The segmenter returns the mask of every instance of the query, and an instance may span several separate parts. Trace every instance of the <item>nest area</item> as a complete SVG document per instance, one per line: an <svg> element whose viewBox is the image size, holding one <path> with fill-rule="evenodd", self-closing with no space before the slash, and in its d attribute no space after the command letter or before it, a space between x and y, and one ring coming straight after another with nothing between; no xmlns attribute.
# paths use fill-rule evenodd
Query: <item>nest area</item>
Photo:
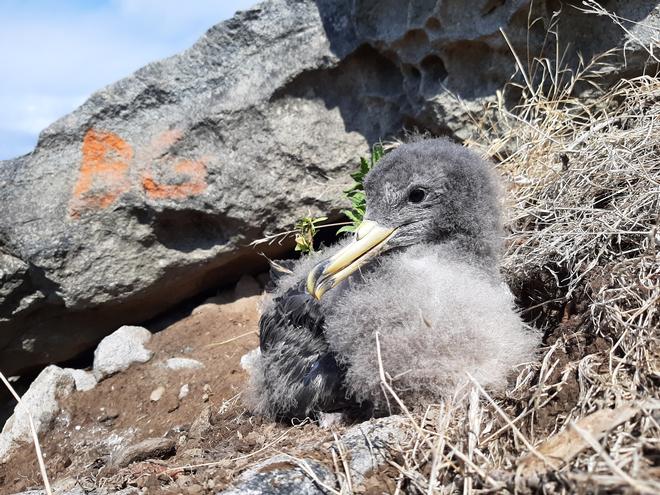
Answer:
<svg viewBox="0 0 660 495"><path fill-rule="evenodd" d="M510 111L500 101L490 108L470 146L498 159L500 172L507 178L508 236L503 268L528 323L544 330L544 343L537 362L522 366L507 393L493 398L475 384L463 391L470 399L429 406L417 421L411 449L401 451L395 464L414 493L490 492L595 493L660 493L660 402L659 398L660 254L660 78L646 76L621 82L611 89L594 91L589 98L573 96L577 85L607 61L593 63L561 84L563 74L554 74L550 84L521 84L521 103Z"/></svg>
<svg viewBox="0 0 660 495"><path fill-rule="evenodd" d="M622 81L606 90L598 87L600 73L607 72L608 53L576 71L563 70L550 73L548 60L536 59L520 85L511 84L521 101L512 108L504 104L505 94L481 116L479 131L467 144L495 160L506 184L507 239L502 268L528 325L544 330L544 340L536 361L519 366L506 392L492 396L472 379L449 400L410 410L397 396L381 366L381 382L394 407L408 418L408 440L391 447L388 465L379 470L376 493L440 493L660 493L660 370L660 229L660 78L647 76ZM336 470L337 488L323 486L330 493L351 493L350 473Z"/></svg>

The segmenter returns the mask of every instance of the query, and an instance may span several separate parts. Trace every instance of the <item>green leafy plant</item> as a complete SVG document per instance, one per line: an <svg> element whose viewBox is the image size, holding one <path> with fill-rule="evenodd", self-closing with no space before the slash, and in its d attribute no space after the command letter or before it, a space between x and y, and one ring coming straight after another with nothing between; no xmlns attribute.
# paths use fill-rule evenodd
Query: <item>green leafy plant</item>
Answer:
<svg viewBox="0 0 660 495"><path fill-rule="evenodd" d="M360 168L355 172L350 174L355 183L348 189L344 191L345 196L348 198L352 205L351 209L346 209L340 211L349 218L351 224L341 227L337 233L350 232L355 232L359 227L363 220L366 208L366 197L363 185L364 179L367 174L383 156L385 152L382 145L380 143L373 146L370 156L368 160L363 157L360 158Z"/></svg>
<svg viewBox="0 0 660 495"><path fill-rule="evenodd" d="M263 238L254 241L250 244L254 246L264 243L271 244L275 242L279 243L283 239L292 235L295 236L295 250L304 254L314 252L313 239L319 229L341 226L337 233L355 232L362 222L366 208L366 199L363 182L366 175L385 154L382 144L378 143L372 149L368 159L361 157L359 169L350 175L355 183L343 193L351 203L351 209L340 210L350 221L326 224L321 225L328 217L319 217L305 216L297 221L292 230L269 235Z"/></svg>
<svg viewBox="0 0 660 495"><path fill-rule="evenodd" d="M295 236L295 250L304 253L309 253L314 251L313 240L318 228L318 224L327 220L327 217L315 217L307 216L298 220L295 225L294 229L296 233Z"/></svg>

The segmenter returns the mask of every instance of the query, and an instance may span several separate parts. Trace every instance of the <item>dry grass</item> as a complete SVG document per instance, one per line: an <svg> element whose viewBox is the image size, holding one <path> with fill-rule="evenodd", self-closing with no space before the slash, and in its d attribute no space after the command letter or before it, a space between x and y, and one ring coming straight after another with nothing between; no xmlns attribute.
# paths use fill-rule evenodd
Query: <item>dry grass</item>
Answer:
<svg viewBox="0 0 660 495"><path fill-rule="evenodd" d="M408 493L540 492L545 493L660 493L660 371L660 113L660 78L652 75L624 81L609 89L599 88L599 76L611 53L569 72L558 64L539 57L526 68L516 56L519 84L511 84L481 119L479 132L469 145L496 159L510 186L507 191L509 235L503 268L522 305L526 320L545 331L545 344L537 362L523 366L505 396L491 397L474 382L454 400L431 406L414 422L415 440L390 461L399 470L398 491ZM515 108L506 107L507 93L521 96Z"/></svg>

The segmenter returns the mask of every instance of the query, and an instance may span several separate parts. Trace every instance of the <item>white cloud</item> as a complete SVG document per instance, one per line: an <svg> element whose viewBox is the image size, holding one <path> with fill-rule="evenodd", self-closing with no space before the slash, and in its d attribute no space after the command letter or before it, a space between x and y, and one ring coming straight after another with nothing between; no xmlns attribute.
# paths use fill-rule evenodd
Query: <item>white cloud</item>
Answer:
<svg viewBox="0 0 660 495"><path fill-rule="evenodd" d="M98 2L83 0L65 2L44 0L30 2L3 0L0 4L0 65L2 72L0 79L0 159L10 158L29 151L36 142L38 132L58 118L76 108L93 92L131 73L147 63L176 53L188 47L211 26L254 4L257 0L188 0L184 2L172 0L109 0Z"/></svg>

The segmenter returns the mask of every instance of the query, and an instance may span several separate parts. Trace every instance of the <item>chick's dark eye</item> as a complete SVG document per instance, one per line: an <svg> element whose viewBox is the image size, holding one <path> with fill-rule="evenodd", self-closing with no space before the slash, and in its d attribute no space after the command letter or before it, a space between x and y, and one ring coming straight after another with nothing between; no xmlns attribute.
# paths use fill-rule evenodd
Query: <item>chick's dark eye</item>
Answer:
<svg viewBox="0 0 660 495"><path fill-rule="evenodd" d="M415 188L410 191L408 199L410 203L418 203L422 202L425 198L426 197L426 193L423 189L419 188Z"/></svg>

